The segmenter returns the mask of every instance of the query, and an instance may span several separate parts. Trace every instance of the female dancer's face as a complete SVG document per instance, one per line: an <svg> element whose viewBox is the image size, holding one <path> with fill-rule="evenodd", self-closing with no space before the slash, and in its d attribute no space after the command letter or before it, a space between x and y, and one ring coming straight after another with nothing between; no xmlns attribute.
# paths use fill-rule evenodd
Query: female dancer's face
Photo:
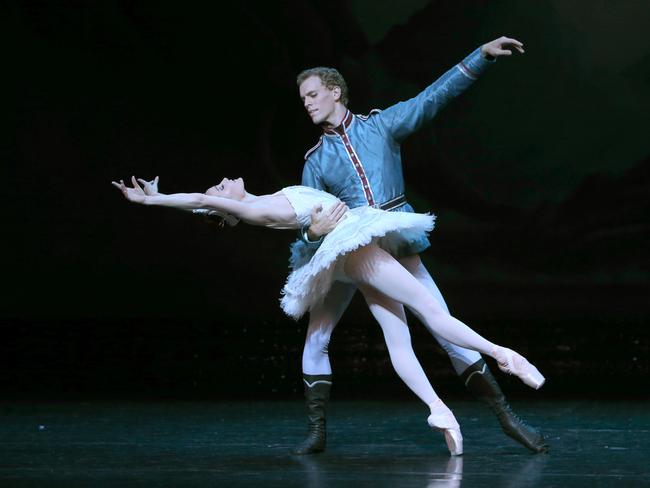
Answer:
<svg viewBox="0 0 650 488"><path fill-rule="evenodd" d="M232 180L224 178L220 183L209 188L205 193L206 195L215 196L237 200L244 200L246 193L243 179L239 178Z"/></svg>

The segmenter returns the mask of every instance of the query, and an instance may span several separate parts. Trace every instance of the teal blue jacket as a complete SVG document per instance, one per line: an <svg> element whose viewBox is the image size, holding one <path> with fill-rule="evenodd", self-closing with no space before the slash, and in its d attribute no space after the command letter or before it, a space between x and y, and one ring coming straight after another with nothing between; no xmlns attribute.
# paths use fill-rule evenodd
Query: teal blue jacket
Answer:
<svg viewBox="0 0 650 488"><path fill-rule="evenodd" d="M484 58L479 48L461 61L415 97L391 106L383 110L372 110L368 116L354 115L348 111L339 127L325 129L317 144L307 152L302 176L302 185L325 191L339 198L351 208L367 205L379 207L391 201L400 201L405 191L400 148L401 142L425 123L433 119L440 110L469 87L493 62ZM424 233L422 237L400 251L401 256L420 252L430 245ZM292 253L305 251L302 246L316 249L319 243L309 244L302 239L303 244L294 243ZM413 208L407 202L391 210L413 212Z"/></svg>

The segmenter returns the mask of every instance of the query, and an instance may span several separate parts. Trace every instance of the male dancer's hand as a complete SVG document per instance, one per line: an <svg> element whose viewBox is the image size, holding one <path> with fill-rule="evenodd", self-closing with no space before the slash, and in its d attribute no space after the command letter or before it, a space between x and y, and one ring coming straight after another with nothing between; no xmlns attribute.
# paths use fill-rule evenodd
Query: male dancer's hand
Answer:
<svg viewBox="0 0 650 488"><path fill-rule="evenodd" d="M488 58L496 58L502 56L510 56L512 53L512 48L516 49L520 53L524 54L523 44L519 41L515 39L504 36L485 44L481 47L481 52L484 57Z"/></svg>
<svg viewBox="0 0 650 488"><path fill-rule="evenodd" d="M137 181L141 183L143 190L146 195L159 195L158 188L158 184L159 178L157 175L153 180L147 181L141 178L138 178Z"/></svg>
<svg viewBox="0 0 650 488"><path fill-rule="evenodd" d="M347 205L340 201L327 212L323 212L323 208L320 204L314 207L311 212L311 224L308 230L308 236L310 240L316 241L321 237L331 232L337 225L348 209Z"/></svg>

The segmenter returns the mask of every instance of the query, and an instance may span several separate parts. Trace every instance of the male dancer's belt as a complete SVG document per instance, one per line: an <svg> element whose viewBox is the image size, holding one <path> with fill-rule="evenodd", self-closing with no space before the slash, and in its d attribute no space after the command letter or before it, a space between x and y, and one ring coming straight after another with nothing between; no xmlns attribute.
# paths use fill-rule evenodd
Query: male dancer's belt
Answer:
<svg viewBox="0 0 650 488"><path fill-rule="evenodd" d="M404 194L399 196L381 204L373 206L382 210L388 211L393 210L406 204L407 202L406 198Z"/></svg>

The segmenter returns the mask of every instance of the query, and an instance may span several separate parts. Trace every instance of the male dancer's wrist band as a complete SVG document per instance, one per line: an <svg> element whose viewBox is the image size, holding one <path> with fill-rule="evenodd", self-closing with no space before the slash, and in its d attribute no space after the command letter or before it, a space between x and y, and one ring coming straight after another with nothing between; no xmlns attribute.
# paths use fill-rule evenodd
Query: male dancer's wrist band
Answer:
<svg viewBox="0 0 650 488"><path fill-rule="evenodd" d="M308 234L309 227L308 226L304 226L301 231L302 238L305 243L310 244L317 244L321 243L324 237L325 236L321 236L316 240L310 240Z"/></svg>

